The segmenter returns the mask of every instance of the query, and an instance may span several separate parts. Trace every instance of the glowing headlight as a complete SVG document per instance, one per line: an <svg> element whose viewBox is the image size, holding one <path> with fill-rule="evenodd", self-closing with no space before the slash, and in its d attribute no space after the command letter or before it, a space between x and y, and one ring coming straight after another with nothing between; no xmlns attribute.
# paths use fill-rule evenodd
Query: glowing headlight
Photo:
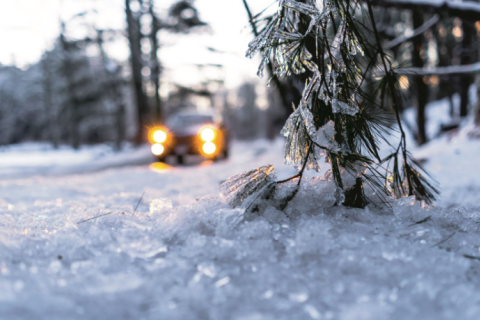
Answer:
<svg viewBox="0 0 480 320"><path fill-rule="evenodd" d="M215 137L215 130L211 128L203 128L200 134L201 139L206 142L211 142Z"/></svg>
<svg viewBox="0 0 480 320"><path fill-rule="evenodd" d="M158 143L162 143L166 141L167 137L167 135L165 131L161 130L158 130L154 132L153 136L153 140Z"/></svg>
<svg viewBox="0 0 480 320"><path fill-rule="evenodd" d="M203 146L202 148L205 154L210 155L216 152L216 147L214 143L210 142L206 142Z"/></svg>
<svg viewBox="0 0 480 320"><path fill-rule="evenodd" d="M153 144L151 148L151 152L155 155L158 156L162 154L163 154L164 150L165 150L163 145L159 144Z"/></svg>

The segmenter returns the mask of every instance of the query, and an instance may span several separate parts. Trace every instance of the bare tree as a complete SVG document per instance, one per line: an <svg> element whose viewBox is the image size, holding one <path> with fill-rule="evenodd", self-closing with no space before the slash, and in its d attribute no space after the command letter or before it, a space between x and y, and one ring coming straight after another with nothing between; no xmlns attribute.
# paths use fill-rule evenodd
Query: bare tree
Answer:
<svg viewBox="0 0 480 320"><path fill-rule="evenodd" d="M78 149L80 145L79 134L79 121L80 123L79 106L78 101L75 97L74 83L73 76L73 70L74 68L70 56L69 44L65 36L65 23L62 22L61 25L60 41L61 47L63 51L63 74L65 78L69 103L69 115L70 137L70 143L73 148Z"/></svg>
<svg viewBox="0 0 480 320"><path fill-rule="evenodd" d="M142 60L141 43L141 38L140 21L138 16L135 16L131 9L131 0L125 0L126 15L127 21L127 32L131 55L130 58L132 76L136 100L137 112L137 131L135 137L135 143L142 143L145 139L145 129L144 125L148 122L148 102L143 88L142 71L143 64Z"/></svg>
<svg viewBox="0 0 480 320"><path fill-rule="evenodd" d="M116 150L121 150L121 145L125 138L125 106L121 88L122 82L123 82L120 76L118 75L119 71L108 58L103 46L104 40L103 38L104 32L103 30L97 30L97 43L100 53L103 67L106 78L106 88L110 98L116 107L114 124L115 122L115 129L116 133L115 138L115 146Z"/></svg>
<svg viewBox="0 0 480 320"><path fill-rule="evenodd" d="M429 87L425 82L422 75L417 76L413 76L414 86L411 87L415 92L417 100L417 130L418 130L416 138L418 144L421 145L427 142L427 138L425 126L426 120L425 111L429 96ZM423 68L424 64L421 54L421 50L423 45L423 36L418 36L413 39L412 65L415 67ZM413 10L412 14L413 22L413 28L416 29L423 25L424 21L423 13L418 10Z"/></svg>
<svg viewBox="0 0 480 320"><path fill-rule="evenodd" d="M58 128L56 112L53 106L52 91L52 84L51 73L48 59L46 57L41 61L42 73L42 80L44 96L43 99L44 106L47 119L47 127L49 139L55 149L59 146Z"/></svg>

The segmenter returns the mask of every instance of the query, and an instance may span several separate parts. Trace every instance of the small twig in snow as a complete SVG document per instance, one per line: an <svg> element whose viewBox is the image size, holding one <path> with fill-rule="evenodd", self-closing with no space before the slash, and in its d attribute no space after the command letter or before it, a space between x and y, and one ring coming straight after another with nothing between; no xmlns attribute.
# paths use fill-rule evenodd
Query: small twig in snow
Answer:
<svg viewBox="0 0 480 320"><path fill-rule="evenodd" d="M470 259L476 260L480 260L480 257L470 255L466 254L463 254L464 257Z"/></svg>
<svg viewBox="0 0 480 320"><path fill-rule="evenodd" d="M431 247L435 247L440 245L444 243L454 236L456 233L457 232L453 232L452 234L439 242L431 246Z"/></svg>
<svg viewBox="0 0 480 320"><path fill-rule="evenodd" d="M142 200L145 193L144 191L142 194L142 195L139 200L134 210L133 215L135 215L137 209L141 201Z"/></svg>
<svg viewBox="0 0 480 320"><path fill-rule="evenodd" d="M77 223L77 225L91 220L96 219L100 217L106 216L111 214L114 212L113 211L103 214L87 219L81 221Z"/></svg>
<svg viewBox="0 0 480 320"><path fill-rule="evenodd" d="M300 185L306 165L308 161L308 158L312 149L310 145L305 159L305 160L301 169L299 173L291 177L284 180L278 181L277 180L277 184L283 183L287 182L296 178L300 178L297 185Z"/></svg>
<svg viewBox="0 0 480 320"><path fill-rule="evenodd" d="M407 227L409 227L419 224L429 221L431 218L431 216L429 216L425 218L412 224Z"/></svg>

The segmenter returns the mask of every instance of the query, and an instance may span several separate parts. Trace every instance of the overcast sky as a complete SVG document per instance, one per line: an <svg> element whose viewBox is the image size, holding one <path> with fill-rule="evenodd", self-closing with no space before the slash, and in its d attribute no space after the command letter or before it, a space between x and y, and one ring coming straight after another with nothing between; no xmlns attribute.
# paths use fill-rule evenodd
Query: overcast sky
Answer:
<svg viewBox="0 0 480 320"><path fill-rule="evenodd" d="M196 69L195 64L218 63L226 65L221 76L225 78L227 86L236 86L244 80L255 77L258 60L250 61L244 57L248 42L252 39L242 0L197 0L196 4L202 19L210 24L211 30L203 33L194 33L194 35L169 35L162 32L160 36L162 47L160 54L161 62L165 68L164 81L191 84L198 80L198 75L194 74ZM68 21L69 35L81 37L86 32L85 21L99 28L125 29L124 0L4 0L0 12L0 63L8 65L14 63L21 67L37 61L45 49L50 49L59 31L60 19ZM128 51L125 40L109 45L109 54L117 59L123 60L128 58ZM250 0L254 13L271 4L274 0ZM93 9L97 10L98 14L91 14L85 18L72 18L75 14ZM172 0L155 0L160 12L169 6ZM213 53L207 50L209 46L228 53L223 54Z"/></svg>

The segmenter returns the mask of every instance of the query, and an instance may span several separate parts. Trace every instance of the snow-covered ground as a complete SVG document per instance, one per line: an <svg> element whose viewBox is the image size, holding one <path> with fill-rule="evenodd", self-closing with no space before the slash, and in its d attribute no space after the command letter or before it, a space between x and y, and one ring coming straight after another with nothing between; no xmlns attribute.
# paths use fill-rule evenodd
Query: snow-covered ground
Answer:
<svg viewBox="0 0 480 320"><path fill-rule="evenodd" d="M139 148L134 148L129 144L125 144L121 152L115 152L112 146L105 145L83 146L79 150L75 150L67 146L62 146L57 149L52 148L51 144L45 143L22 143L22 144L7 146L0 146L0 177L5 178L29 177L33 175L60 175L81 173L98 171L114 167L120 167L128 165L144 165L149 163L153 160L149 146L146 145Z"/></svg>
<svg viewBox="0 0 480 320"><path fill-rule="evenodd" d="M480 141L466 138L466 128L456 135L441 137L413 154L426 160L425 166L442 185L443 196L436 206L424 210L410 198L391 202L392 209L379 209L371 206L364 210L333 206L333 189L331 183L310 175L303 181L300 191L282 212L266 201L260 211L252 213L230 208L218 195L219 184L234 174L266 164L275 164L279 179L289 177L295 170L283 165L282 140L234 144L231 159L215 163L202 161L179 167L153 162L147 147L114 154L106 147L87 148L82 151L41 151L47 146L27 145L0 150L0 319L236 319L241 320L280 319L480 319L480 172L477 168L480 157ZM277 192L281 194L291 186L287 184Z"/></svg>

